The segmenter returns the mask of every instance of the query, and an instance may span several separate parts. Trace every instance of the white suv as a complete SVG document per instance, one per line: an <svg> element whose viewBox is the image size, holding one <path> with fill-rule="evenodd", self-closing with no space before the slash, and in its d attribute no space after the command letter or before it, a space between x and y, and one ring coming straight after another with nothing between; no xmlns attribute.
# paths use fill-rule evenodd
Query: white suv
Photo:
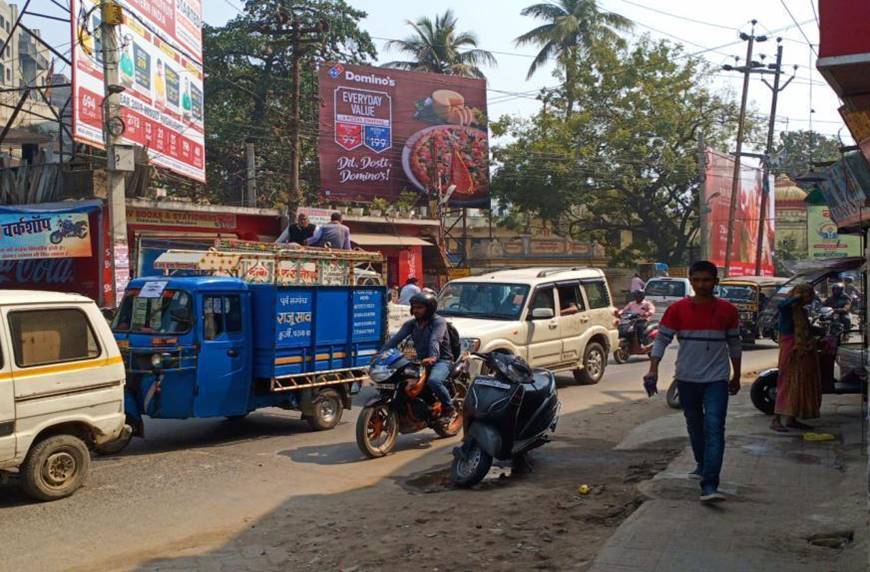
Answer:
<svg viewBox="0 0 870 572"><path fill-rule="evenodd" d="M571 371L580 383L595 384L603 377L610 350L619 344L610 292L604 273L600 270L591 268L524 268L498 271L478 276L451 281L443 289L439 297L439 313L456 327L463 341L463 350L484 352L505 351L523 357L534 367L541 367L556 371Z"/></svg>

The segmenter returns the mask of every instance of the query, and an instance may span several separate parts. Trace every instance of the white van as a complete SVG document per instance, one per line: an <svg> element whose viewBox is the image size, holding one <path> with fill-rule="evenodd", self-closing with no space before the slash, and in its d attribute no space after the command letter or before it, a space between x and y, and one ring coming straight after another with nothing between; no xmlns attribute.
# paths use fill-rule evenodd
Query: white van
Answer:
<svg viewBox="0 0 870 572"><path fill-rule="evenodd" d="M541 367L556 371L571 371L578 382L589 384L599 383L604 374L609 354L618 344L618 330L610 290L603 272L594 268L558 268L526 268L497 271L479 276L454 280L445 285L439 296L439 313L454 325L461 336L464 350L481 352L504 351L520 356L534 367Z"/></svg>
<svg viewBox="0 0 870 572"><path fill-rule="evenodd" d="M81 486L90 471L90 449L121 438L130 428L125 425L124 402L125 370L122 357L108 324L94 302L82 296L50 292L0 290L0 479L17 473L26 493L39 500L52 500L68 496Z"/></svg>

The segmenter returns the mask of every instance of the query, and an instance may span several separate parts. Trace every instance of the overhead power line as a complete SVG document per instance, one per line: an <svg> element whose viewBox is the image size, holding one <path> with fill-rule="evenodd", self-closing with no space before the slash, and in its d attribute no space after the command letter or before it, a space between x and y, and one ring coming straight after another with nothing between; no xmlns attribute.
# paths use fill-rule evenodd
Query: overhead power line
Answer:
<svg viewBox="0 0 870 572"><path fill-rule="evenodd" d="M785 0L779 0L796 26L806 41L812 51L818 58L818 52L814 45L804 31L801 23L798 22ZM812 20L809 21L804 23L812 22Z"/></svg>

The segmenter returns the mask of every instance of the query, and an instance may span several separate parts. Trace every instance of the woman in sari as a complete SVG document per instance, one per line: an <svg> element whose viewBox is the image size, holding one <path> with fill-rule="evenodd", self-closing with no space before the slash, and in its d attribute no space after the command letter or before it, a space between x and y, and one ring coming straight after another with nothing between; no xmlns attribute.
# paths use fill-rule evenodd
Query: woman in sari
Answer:
<svg viewBox="0 0 870 572"><path fill-rule="evenodd" d="M821 402L821 382L818 355L817 341L812 335L808 317L804 308L814 300L814 290L809 284L800 284L791 291L788 298L779 304L780 321L779 356L779 373L774 417L770 428L778 432L787 432L788 428L809 430L813 428L796 420L818 418Z"/></svg>

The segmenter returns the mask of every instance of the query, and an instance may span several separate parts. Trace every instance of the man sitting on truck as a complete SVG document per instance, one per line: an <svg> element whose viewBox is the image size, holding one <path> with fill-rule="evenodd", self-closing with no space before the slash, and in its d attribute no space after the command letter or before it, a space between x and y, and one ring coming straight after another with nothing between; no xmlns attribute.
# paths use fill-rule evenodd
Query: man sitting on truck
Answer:
<svg viewBox="0 0 870 572"><path fill-rule="evenodd" d="M419 360L423 366L430 368L426 383L442 404L442 418L451 419L455 413L451 396L445 384L452 370L454 357L451 350L446 320L437 314L437 300L434 294L427 292L422 292L413 296L410 301L412 317L401 328L387 343L382 351L398 347L406 338L411 337Z"/></svg>
<svg viewBox="0 0 870 572"><path fill-rule="evenodd" d="M342 215L338 212L333 212L329 223L318 227L307 241L307 246L318 247L330 247L334 249L352 250L351 241L349 228L342 223Z"/></svg>

